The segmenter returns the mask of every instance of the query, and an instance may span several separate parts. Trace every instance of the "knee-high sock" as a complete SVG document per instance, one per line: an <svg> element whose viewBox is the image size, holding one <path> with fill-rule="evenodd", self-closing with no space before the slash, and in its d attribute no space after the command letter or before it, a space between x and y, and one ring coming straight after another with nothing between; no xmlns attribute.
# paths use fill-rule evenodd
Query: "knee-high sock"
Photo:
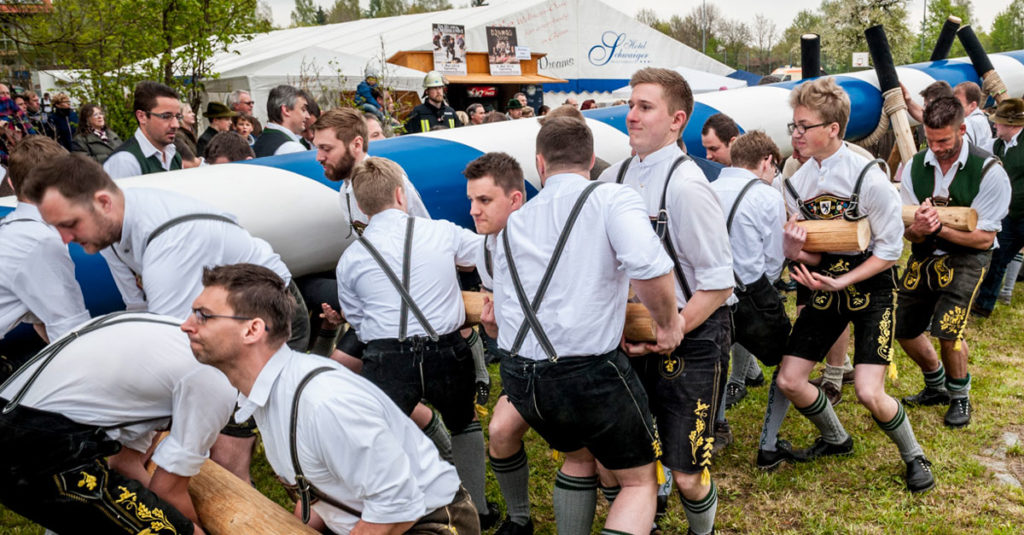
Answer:
<svg viewBox="0 0 1024 535"><path fill-rule="evenodd" d="M750 363L752 356L750 352L740 344L732 344L732 354L731 369L728 382L745 385L745 380L748 374Z"/></svg>
<svg viewBox="0 0 1024 535"><path fill-rule="evenodd" d="M945 384L951 399L961 398L965 398L969 397L971 377L969 373L965 378L957 379L946 377Z"/></svg>
<svg viewBox="0 0 1024 535"><path fill-rule="evenodd" d="M904 462L908 462L919 456L924 455L923 450L917 441L909 420L905 413L903 405L897 401L898 406L898 410L895 416L888 422L881 422L876 417L875 421L879 426L897 446Z"/></svg>
<svg viewBox="0 0 1024 535"><path fill-rule="evenodd" d="M1024 259L1024 255L1018 252L1007 266L1005 277L999 293L999 300L1007 304L1011 304L1013 291Z"/></svg>
<svg viewBox="0 0 1024 535"><path fill-rule="evenodd" d="M471 350L473 358L475 378L476 382L482 382L486 384L490 384L490 377L486 366L485 357L485 349L482 340L476 330L472 330L470 336L465 339Z"/></svg>
<svg viewBox="0 0 1024 535"><path fill-rule="evenodd" d="M768 400L760 437L759 445L759 449L767 451L776 451L776 445L779 431L784 420L791 403L787 397L779 390L777 383L778 369L773 375L768 394Z"/></svg>
<svg viewBox="0 0 1024 535"><path fill-rule="evenodd" d="M818 397L810 406L802 408L798 407L796 408L813 423L819 430L823 439L830 444L840 444L844 442L850 437L836 415L831 405L823 393L818 388Z"/></svg>
<svg viewBox="0 0 1024 535"><path fill-rule="evenodd" d="M520 450L510 457L501 459L490 457L490 461L492 469L506 503L508 515L514 523L524 526L530 521L529 481L529 467L525 447L521 446Z"/></svg>
<svg viewBox="0 0 1024 535"><path fill-rule="evenodd" d="M470 495L479 514L488 514L488 509L485 491L485 450L483 434L480 423L475 421L467 425L465 429L453 435L451 440L454 464L458 474L464 486Z"/></svg>
<svg viewBox="0 0 1024 535"><path fill-rule="evenodd" d="M724 393L719 400L719 404L716 410L715 419L715 424L720 424L727 423L726 414L725 416L726 409L726 405Z"/></svg>
<svg viewBox="0 0 1024 535"><path fill-rule="evenodd" d="M689 526L689 530L696 535L705 535L713 531L718 502L717 488L713 480L708 493L704 498L694 501L690 501L680 494Z"/></svg>
<svg viewBox="0 0 1024 535"><path fill-rule="evenodd" d="M944 367L941 360L935 370L928 372L923 372L924 381L926 386L931 389L941 391L946 390L946 375Z"/></svg>
<svg viewBox="0 0 1024 535"><path fill-rule="evenodd" d="M567 476L560 469L557 473L552 498L558 535L590 535L593 523L597 497L596 490L598 482L598 476L582 477Z"/></svg>
<svg viewBox="0 0 1024 535"><path fill-rule="evenodd" d="M440 416L437 412L433 412L433 416L427 426L423 428L423 432L430 438L437 448L442 459L452 463L452 443L451 438Z"/></svg>

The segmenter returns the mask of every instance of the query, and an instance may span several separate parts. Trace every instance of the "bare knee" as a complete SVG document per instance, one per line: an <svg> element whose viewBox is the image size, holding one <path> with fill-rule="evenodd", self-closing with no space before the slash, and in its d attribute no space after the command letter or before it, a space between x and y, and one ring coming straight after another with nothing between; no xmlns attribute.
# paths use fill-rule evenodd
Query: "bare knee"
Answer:
<svg viewBox="0 0 1024 535"><path fill-rule="evenodd" d="M529 427L504 395L495 406L492 418L488 426L490 451L492 456L499 458L506 458L511 456L521 449L522 438Z"/></svg>
<svg viewBox="0 0 1024 535"><path fill-rule="evenodd" d="M701 473L691 474L672 471L673 480L683 496L690 500L698 500L702 498L706 495L708 487L700 483Z"/></svg>
<svg viewBox="0 0 1024 535"><path fill-rule="evenodd" d="M868 384L858 383L855 386L855 390L858 401L874 413L879 407L883 399L887 397L881 385L872 383Z"/></svg>

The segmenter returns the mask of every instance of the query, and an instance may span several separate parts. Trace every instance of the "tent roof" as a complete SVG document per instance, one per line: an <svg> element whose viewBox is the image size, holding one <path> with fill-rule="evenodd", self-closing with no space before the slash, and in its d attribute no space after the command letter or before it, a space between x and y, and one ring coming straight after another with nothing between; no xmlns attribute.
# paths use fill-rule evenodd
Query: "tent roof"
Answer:
<svg viewBox="0 0 1024 535"><path fill-rule="evenodd" d="M693 93L702 93L715 91L719 91L724 87L728 89L732 89L748 86L746 81L702 71L683 66L677 66L672 68L684 77L690 86ZM628 98L631 94L631 87L628 85L615 90L612 95L619 98Z"/></svg>

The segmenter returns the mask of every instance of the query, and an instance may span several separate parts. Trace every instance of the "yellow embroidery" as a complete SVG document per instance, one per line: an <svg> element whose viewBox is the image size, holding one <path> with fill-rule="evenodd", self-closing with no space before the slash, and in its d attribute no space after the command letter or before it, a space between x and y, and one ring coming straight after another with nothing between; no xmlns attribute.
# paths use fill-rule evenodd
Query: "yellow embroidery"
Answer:
<svg viewBox="0 0 1024 535"><path fill-rule="evenodd" d="M82 475L82 479L77 483L77 487L86 487L90 491L94 490L97 485L97 480L96 476L89 474L83 471L79 473Z"/></svg>
<svg viewBox="0 0 1024 535"><path fill-rule="evenodd" d="M129 491L125 486L117 486L121 493L115 503L123 505L126 511L133 511L137 519L145 522L149 522L148 530L153 533L160 533L165 531L176 534L177 531L160 508L151 508L143 504L138 502L136 493Z"/></svg>
<svg viewBox="0 0 1024 535"><path fill-rule="evenodd" d="M892 362L892 342L891 342L893 322L893 309L885 309L882 318L879 323L879 334L877 339L878 347L878 356L888 362Z"/></svg>
<svg viewBox="0 0 1024 535"><path fill-rule="evenodd" d="M678 356L670 354L662 357L660 372L662 376L667 379L672 379L681 374L684 366L683 361Z"/></svg>
<svg viewBox="0 0 1024 535"><path fill-rule="evenodd" d="M947 256L943 256L936 261L934 265L934 269L937 276L937 281L940 287L943 288L947 287L953 279L954 274L954 270L946 266Z"/></svg>
<svg viewBox="0 0 1024 535"><path fill-rule="evenodd" d="M845 288L845 292L847 303L847 308L851 311L858 311L867 307L870 301L870 295L866 295L858 291L854 285L851 285Z"/></svg>
<svg viewBox="0 0 1024 535"><path fill-rule="evenodd" d="M811 302L814 308L820 310L825 310L830 307L834 296L834 292L822 291L814 291Z"/></svg>
<svg viewBox="0 0 1024 535"><path fill-rule="evenodd" d="M961 326L966 317L966 309L960 306L955 306L944 314L940 322L940 328L946 333L959 335L961 330Z"/></svg>
<svg viewBox="0 0 1024 535"><path fill-rule="evenodd" d="M837 261L830 266L827 271L833 274L839 275L850 271L850 265L848 260L844 259L837 259Z"/></svg>
<svg viewBox="0 0 1024 535"><path fill-rule="evenodd" d="M904 278L904 287L909 290L915 290L919 283L921 278L920 271L921 263L911 258L908 262L907 271Z"/></svg>
<svg viewBox="0 0 1024 535"><path fill-rule="evenodd" d="M713 447L714 440L713 436L703 437L707 427L705 422L708 418L710 405L704 403L698 398L694 413L697 417L694 430L690 432L689 437L691 444L691 453L694 464L705 467L705 471L707 471L706 467L711 464L711 451Z"/></svg>

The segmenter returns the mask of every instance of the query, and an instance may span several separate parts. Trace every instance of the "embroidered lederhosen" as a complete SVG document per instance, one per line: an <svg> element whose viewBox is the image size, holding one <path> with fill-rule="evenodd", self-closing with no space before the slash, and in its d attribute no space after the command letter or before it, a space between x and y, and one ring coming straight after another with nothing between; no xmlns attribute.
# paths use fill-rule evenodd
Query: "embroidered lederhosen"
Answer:
<svg viewBox="0 0 1024 535"><path fill-rule="evenodd" d="M56 341L35 356L0 388L5 388L34 364L39 363L26 382L9 400L2 400L4 407L0 414L0 457L6 461L0 472L0 501L22 515L62 532L103 532L103 527L156 534L192 533L192 522L138 482L109 469L103 458L121 451L121 444L108 438L107 431L153 421L168 420L170 415L143 419L109 426L101 426L76 423L63 415L20 405L28 390L57 354L74 340L103 327L128 322L160 323L177 327L176 323L155 318L121 317L122 311L99 318Z"/></svg>
<svg viewBox="0 0 1024 535"><path fill-rule="evenodd" d="M753 283L745 285L734 272L736 283L735 294L738 300L733 309L734 342L740 344L768 366L778 365L784 353L790 329L790 322L778 292L764 274ZM739 206L748 191L759 183L766 185L759 178L753 178L742 189L734 202L727 219L727 232L731 234L731 227Z"/></svg>

